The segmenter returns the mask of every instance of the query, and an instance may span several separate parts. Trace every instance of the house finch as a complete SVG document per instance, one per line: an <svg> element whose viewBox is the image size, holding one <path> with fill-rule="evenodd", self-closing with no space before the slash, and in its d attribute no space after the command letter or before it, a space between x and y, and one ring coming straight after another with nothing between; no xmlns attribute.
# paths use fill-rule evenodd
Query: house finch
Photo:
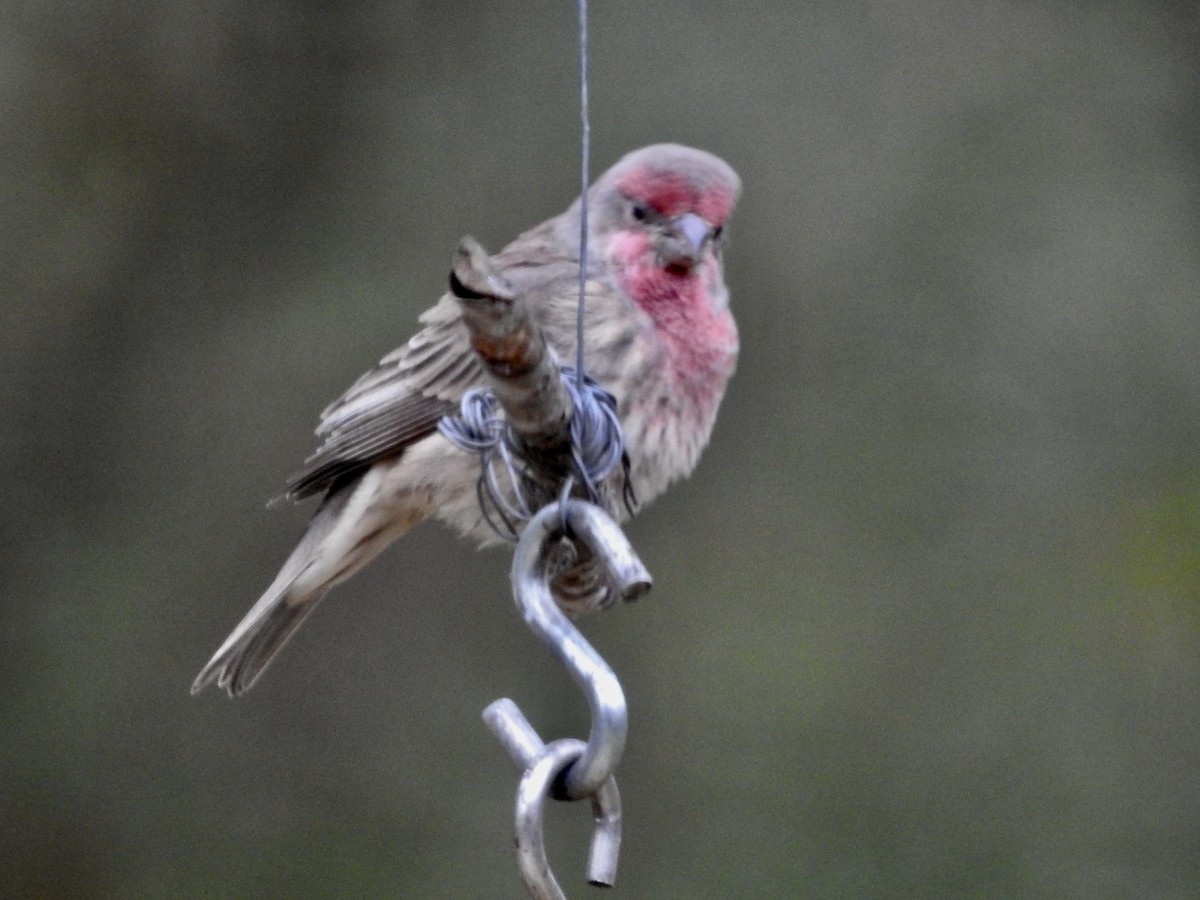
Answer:
<svg viewBox="0 0 1200 900"><path fill-rule="evenodd" d="M721 268L722 231L740 193L740 179L726 163L706 151L666 143L633 151L600 177L589 190L589 249L585 309L585 363L589 373L615 396L630 463L629 477L642 503L692 471L709 436L739 348ZM480 459L451 445L437 430L439 419L455 411L464 392L484 384L483 369L469 345L456 300L449 294L419 318L425 328L363 376L323 413L317 432L322 444L287 486L290 499L324 495L303 537L275 579L196 678L193 694L214 680L232 696L245 692L331 587L349 577L419 521L433 516L484 544L497 539L484 516L477 493ZM564 361L575 357L579 267L580 201L566 211L520 236L491 260L529 306L551 349Z"/></svg>

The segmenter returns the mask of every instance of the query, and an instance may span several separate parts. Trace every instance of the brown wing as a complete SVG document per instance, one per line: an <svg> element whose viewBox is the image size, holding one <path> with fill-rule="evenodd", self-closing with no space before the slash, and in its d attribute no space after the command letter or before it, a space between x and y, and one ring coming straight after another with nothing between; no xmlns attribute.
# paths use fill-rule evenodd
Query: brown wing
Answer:
<svg viewBox="0 0 1200 900"><path fill-rule="evenodd" d="M405 344L382 359L377 367L363 375L346 393L323 411L317 433L322 443L306 461L304 468L289 478L286 494L293 501L324 492L341 480L351 477L380 459L394 456L436 430L440 418L456 410L465 391L485 384L481 365L469 346L456 301L449 294L419 318L426 327ZM527 291L527 299L537 307L546 293L547 282L557 282L576 270L577 263L554 252L553 219L522 235L493 259L495 265L513 276L519 290Z"/></svg>
<svg viewBox="0 0 1200 900"><path fill-rule="evenodd" d="M401 347L384 357L374 369L366 373L341 397L323 411L317 433L322 443L306 461L304 468L289 479L286 496L297 500L325 491L337 481L361 470L378 460L401 452L404 448L434 432L441 417L457 408L459 399L469 389L483 383L482 370L467 341L455 302L448 296L420 317L426 327Z"/></svg>

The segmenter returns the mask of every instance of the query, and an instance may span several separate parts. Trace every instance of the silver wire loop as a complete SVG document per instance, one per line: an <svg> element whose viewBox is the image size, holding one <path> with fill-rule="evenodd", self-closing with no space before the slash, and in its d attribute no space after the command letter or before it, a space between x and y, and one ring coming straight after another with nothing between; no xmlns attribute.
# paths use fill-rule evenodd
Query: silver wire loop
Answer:
<svg viewBox="0 0 1200 900"><path fill-rule="evenodd" d="M444 416L438 425L439 432L458 448L481 456L481 468L477 491L481 508L487 522L498 535L507 540L517 540L521 525L529 520L539 501L515 438L504 417L500 402L491 388L478 388L464 394L457 414ZM570 367L560 367L560 376L570 398L572 411L569 426L573 472L567 482L572 485L577 480L590 502L602 502L602 484L619 464L623 467L622 500L631 513L636 505L615 397L592 378Z"/></svg>

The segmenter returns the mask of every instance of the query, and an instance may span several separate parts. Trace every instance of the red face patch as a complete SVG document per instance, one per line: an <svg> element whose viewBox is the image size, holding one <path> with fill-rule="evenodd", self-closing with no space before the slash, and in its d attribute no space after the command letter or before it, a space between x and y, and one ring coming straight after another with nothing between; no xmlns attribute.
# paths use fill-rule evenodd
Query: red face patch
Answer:
<svg viewBox="0 0 1200 900"><path fill-rule="evenodd" d="M713 225L721 225L730 213L734 199L731 191L722 185L712 184L701 186L677 172L666 172L645 167L628 172L617 183L617 187L625 196L648 203L659 213L670 218L690 212L698 214Z"/></svg>

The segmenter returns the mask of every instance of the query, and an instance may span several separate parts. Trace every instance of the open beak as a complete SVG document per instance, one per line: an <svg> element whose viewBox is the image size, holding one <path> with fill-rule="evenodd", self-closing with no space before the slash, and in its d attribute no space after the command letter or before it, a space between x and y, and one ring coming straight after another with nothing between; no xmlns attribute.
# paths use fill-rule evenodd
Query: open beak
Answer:
<svg viewBox="0 0 1200 900"><path fill-rule="evenodd" d="M661 244L661 256L666 265L689 270L699 262L706 243L709 239L713 229L705 219L695 213L686 213L671 220L664 232Z"/></svg>

